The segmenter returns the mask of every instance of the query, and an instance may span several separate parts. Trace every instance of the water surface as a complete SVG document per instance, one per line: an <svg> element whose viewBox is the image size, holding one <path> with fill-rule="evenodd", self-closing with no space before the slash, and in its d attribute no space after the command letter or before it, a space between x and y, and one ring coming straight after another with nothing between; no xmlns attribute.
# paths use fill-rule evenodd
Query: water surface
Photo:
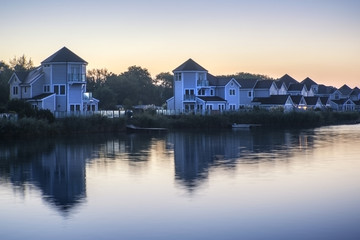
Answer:
<svg viewBox="0 0 360 240"><path fill-rule="evenodd" d="M81 136L70 139L54 139L4 142L0 142L0 239L177 239L360 239L360 125L345 125L293 131L270 131L260 130L252 131L172 132L162 135Z"/></svg>

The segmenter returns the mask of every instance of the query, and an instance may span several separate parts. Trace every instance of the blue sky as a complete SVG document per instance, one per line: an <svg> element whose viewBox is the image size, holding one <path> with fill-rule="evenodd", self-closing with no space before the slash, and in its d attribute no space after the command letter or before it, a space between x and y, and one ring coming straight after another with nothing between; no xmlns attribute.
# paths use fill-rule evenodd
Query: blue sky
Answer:
<svg viewBox="0 0 360 240"><path fill-rule="evenodd" d="M67 47L89 62L88 68L106 68L115 73L121 73L130 66L135 65L147 68L153 76L161 72L171 71L187 59L192 58L214 75L244 72L264 74L277 78L287 73L300 81L308 77L320 83L339 87L346 82L350 87L360 86L360 13L360 1L294 1L274 0L236 1L230 0L216 1L166 1L162 0L148 1L117 1L113 0L93 1L36 1L13 0L1 3L0 14L2 33L0 39L0 60L7 62L13 57L24 54L32 59L36 65L63 46Z"/></svg>

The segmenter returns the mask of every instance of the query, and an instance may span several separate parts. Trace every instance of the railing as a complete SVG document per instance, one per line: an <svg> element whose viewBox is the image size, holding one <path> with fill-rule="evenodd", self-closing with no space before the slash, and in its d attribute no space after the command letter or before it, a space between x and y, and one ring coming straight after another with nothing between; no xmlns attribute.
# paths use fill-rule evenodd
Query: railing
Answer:
<svg viewBox="0 0 360 240"><path fill-rule="evenodd" d="M196 96L193 94L185 94L184 97L184 101L195 101Z"/></svg>
<svg viewBox="0 0 360 240"><path fill-rule="evenodd" d="M71 117L75 116L78 117L82 116L86 117L87 116L99 115L104 116L110 118L121 118L126 116L124 110L101 110L99 111L88 111L80 112L82 111L63 112L54 112L55 119L56 118L60 118Z"/></svg>
<svg viewBox="0 0 360 240"><path fill-rule="evenodd" d="M76 82L74 83L78 82L82 83L86 81L86 79L85 74L68 74L68 81L73 83Z"/></svg>
<svg viewBox="0 0 360 240"><path fill-rule="evenodd" d="M209 81L205 80L198 80L197 82L197 86L209 86Z"/></svg>

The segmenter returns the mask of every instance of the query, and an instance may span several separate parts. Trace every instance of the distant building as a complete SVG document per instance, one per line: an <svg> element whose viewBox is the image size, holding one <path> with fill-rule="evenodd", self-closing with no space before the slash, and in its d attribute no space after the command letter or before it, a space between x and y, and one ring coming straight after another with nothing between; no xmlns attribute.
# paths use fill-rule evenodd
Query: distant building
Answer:
<svg viewBox="0 0 360 240"><path fill-rule="evenodd" d="M64 47L40 63L41 65L33 70L25 72L14 72L9 81L10 89L10 99L24 99L37 109L47 109L53 112L78 112L80 113L93 111L97 111L99 100L93 98L91 93L86 91L86 68L87 62L65 47Z"/></svg>

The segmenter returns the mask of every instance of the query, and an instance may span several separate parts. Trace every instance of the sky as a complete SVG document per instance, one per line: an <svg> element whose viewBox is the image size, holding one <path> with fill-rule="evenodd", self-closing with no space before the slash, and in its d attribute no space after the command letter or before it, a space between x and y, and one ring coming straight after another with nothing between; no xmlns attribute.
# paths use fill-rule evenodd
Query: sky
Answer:
<svg viewBox="0 0 360 240"><path fill-rule="evenodd" d="M87 69L105 68L114 73L119 74L127 70L129 66L135 65L148 69L153 77L162 72L170 72L191 57L213 75L224 75L245 72L267 75L276 79L287 73L300 82L308 76L317 83L339 87L345 84L351 87L360 86L360 0L247 0L184 0L180 1L162 0L134 0L130 1L114 0L90 0L86 1L66 0L0 0L0 59L8 63L10 59L24 55L32 59L35 65L39 65L42 61L55 52L65 46L88 62Z"/></svg>

